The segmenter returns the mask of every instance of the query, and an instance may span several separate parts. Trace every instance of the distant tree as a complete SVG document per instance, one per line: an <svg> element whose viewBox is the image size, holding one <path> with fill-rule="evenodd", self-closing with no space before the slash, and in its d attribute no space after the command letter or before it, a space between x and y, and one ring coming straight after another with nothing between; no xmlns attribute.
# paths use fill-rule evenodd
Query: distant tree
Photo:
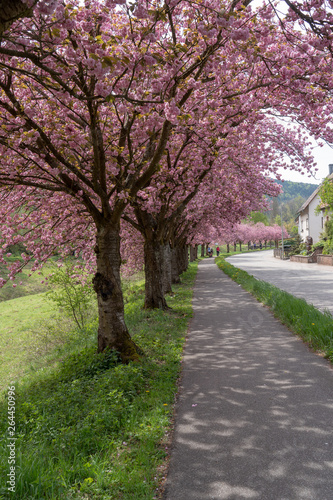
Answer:
<svg viewBox="0 0 333 500"><path fill-rule="evenodd" d="M332 212L333 208L333 178L328 177L322 182L319 192L319 196L322 203L317 207L317 211L324 210L328 216L325 223L324 230L321 236L324 242L323 254L333 254L333 216Z"/></svg>
<svg viewBox="0 0 333 500"><path fill-rule="evenodd" d="M288 221L290 222L285 223L285 227L288 232L290 235L290 236L294 238L295 237L298 235L298 226L296 225L294 220Z"/></svg>
<svg viewBox="0 0 333 500"><path fill-rule="evenodd" d="M259 222L262 222L265 226L269 225L269 221L268 217L265 213L259 212L251 212L250 217L250 221L255 224Z"/></svg>
<svg viewBox="0 0 333 500"><path fill-rule="evenodd" d="M322 204L326 210L332 210L333 208L333 179L329 178L326 178L321 185L319 192L319 196L321 200Z"/></svg>
<svg viewBox="0 0 333 500"><path fill-rule="evenodd" d="M276 215L276 217L274 219L274 224L279 225L277 226L281 226L281 215Z"/></svg>
<svg viewBox="0 0 333 500"><path fill-rule="evenodd" d="M269 221L271 224L274 223L275 217L278 215L279 211L279 202L278 198L274 198L272 203L272 207L270 211L269 212Z"/></svg>

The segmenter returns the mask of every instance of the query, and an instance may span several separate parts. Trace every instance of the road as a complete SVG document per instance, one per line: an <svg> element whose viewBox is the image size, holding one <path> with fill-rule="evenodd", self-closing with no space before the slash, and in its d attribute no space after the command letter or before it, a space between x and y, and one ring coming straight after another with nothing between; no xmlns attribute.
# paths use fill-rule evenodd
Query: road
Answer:
<svg viewBox="0 0 333 500"><path fill-rule="evenodd" d="M322 311L327 310L333 315L333 266L326 266L315 264L296 263L289 260L282 260L274 258L272 249L267 251L240 254L229 257L226 260L236 267L244 270L255 277L261 280L266 281L291 294L297 297L302 298Z"/></svg>
<svg viewBox="0 0 333 500"><path fill-rule="evenodd" d="M333 496L333 370L327 361L313 353L263 306L217 268L212 258L200 262L194 291L193 304L194 314L185 348L179 394L175 415L175 429L172 445L170 465L164 499L171 500L332 500ZM260 328L253 326L255 318L260 319Z"/></svg>

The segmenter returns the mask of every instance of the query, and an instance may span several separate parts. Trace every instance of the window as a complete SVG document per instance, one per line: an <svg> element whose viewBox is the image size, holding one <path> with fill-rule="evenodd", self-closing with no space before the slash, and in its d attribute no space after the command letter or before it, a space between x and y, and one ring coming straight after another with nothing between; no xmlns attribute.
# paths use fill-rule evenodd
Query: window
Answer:
<svg viewBox="0 0 333 500"><path fill-rule="evenodd" d="M307 217L306 222L306 228L308 231L309 227L309 220Z"/></svg>

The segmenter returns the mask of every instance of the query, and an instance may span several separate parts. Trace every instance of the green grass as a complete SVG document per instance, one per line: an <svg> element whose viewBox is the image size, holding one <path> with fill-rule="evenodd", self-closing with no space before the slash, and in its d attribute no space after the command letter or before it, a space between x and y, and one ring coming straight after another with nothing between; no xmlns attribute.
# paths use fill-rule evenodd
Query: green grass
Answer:
<svg viewBox="0 0 333 500"><path fill-rule="evenodd" d="M38 350L41 349L41 339L39 333L41 323L49 319L54 313L52 306L44 300L44 294L38 294L24 297L0 302L0 315L1 319L0 326L0 391L8 384L10 380L23 374L25 366L36 356L38 356Z"/></svg>
<svg viewBox="0 0 333 500"><path fill-rule="evenodd" d="M135 341L145 352L146 356L141 362L119 365L113 353L96 354L95 350L97 325L91 326L85 337L82 349L82 339L71 346L71 353L67 356L61 351L61 360L56 364L44 364L37 372L29 372L15 384L16 402L16 427L15 431L16 463L16 493L8 492L5 481L9 470L8 459L7 404L0 405L1 419L0 471L2 479L0 494L1 499L39 500L46 499L142 500L155 498L162 478L168 444L168 436L181 362L182 349L192 311L191 301L197 263L192 263L182 278L182 283L174 287L174 295L168 298L168 304L173 308L165 313L159 310L149 311L143 309L144 290L142 281L127 283L125 296L126 322Z"/></svg>
<svg viewBox="0 0 333 500"><path fill-rule="evenodd" d="M312 348L316 351L322 354L333 363L333 317L329 312L323 313L302 299L297 298L286 292L266 282L257 279L248 273L233 266L224 259L230 254L224 254L215 260L218 267L246 290L256 297L259 301L269 307L275 316L293 332L298 335Z"/></svg>
<svg viewBox="0 0 333 500"><path fill-rule="evenodd" d="M0 303L9 300L29 295L38 294L47 291L47 286L42 282L52 269L52 263L50 262L45 265L42 271L37 271L31 274L32 263L28 264L16 277L15 281L9 281L4 287L0 289ZM7 278L7 272L5 268L0 266L0 277ZM23 282L16 287L13 287L14 284Z"/></svg>
<svg viewBox="0 0 333 500"><path fill-rule="evenodd" d="M256 249L252 249L248 250L248 245L246 244L242 244L241 246L241 250L239 250L240 246L238 243L236 246L236 251L234 251L234 245L230 243L229 248L229 252L227 252L227 245L219 245L220 249L220 255L230 256L238 254L247 253L249 253L273 249L273 245L271 248L268 244L266 248L264 246L261 250L258 246ZM217 246L213 245L214 253L214 257L216 257L216 247ZM200 245L198 255L201 255L201 247Z"/></svg>
<svg viewBox="0 0 333 500"><path fill-rule="evenodd" d="M45 264L42 272L35 272L29 278L31 263L19 276L18 280L24 283L14 288L11 281L0 290L0 393L10 380L19 378L27 371L35 370L53 362L53 353L56 349L55 363L58 351L66 344L67 351L70 343L75 342L77 335L73 323L64 310L59 310L54 302L46 299L46 294L49 287L41 282L55 269L56 257ZM92 303L88 311L96 315L96 308ZM0 272L3 276L7 273L1 267ZM18 257L10 257L9 260L14 260Z"/></svg>

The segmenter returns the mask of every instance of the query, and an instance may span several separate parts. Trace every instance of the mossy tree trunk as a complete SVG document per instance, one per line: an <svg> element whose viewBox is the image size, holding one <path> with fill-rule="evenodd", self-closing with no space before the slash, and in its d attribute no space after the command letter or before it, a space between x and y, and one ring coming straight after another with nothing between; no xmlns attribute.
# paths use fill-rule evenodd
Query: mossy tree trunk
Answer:
<svg viewBox="0 0 333 500"><path fill-rule="evenodd" d="M97 295L99 320L98 335L98 351L101 352L108 348L118 351L123 362L139 359L139 350L134 342L131 338L125 323L124 314L124 304L120 276L120 245L119 224L105 223L99 225L97 232L95 252L96 254L97 270L93 280L94 289Z"/></svg>

